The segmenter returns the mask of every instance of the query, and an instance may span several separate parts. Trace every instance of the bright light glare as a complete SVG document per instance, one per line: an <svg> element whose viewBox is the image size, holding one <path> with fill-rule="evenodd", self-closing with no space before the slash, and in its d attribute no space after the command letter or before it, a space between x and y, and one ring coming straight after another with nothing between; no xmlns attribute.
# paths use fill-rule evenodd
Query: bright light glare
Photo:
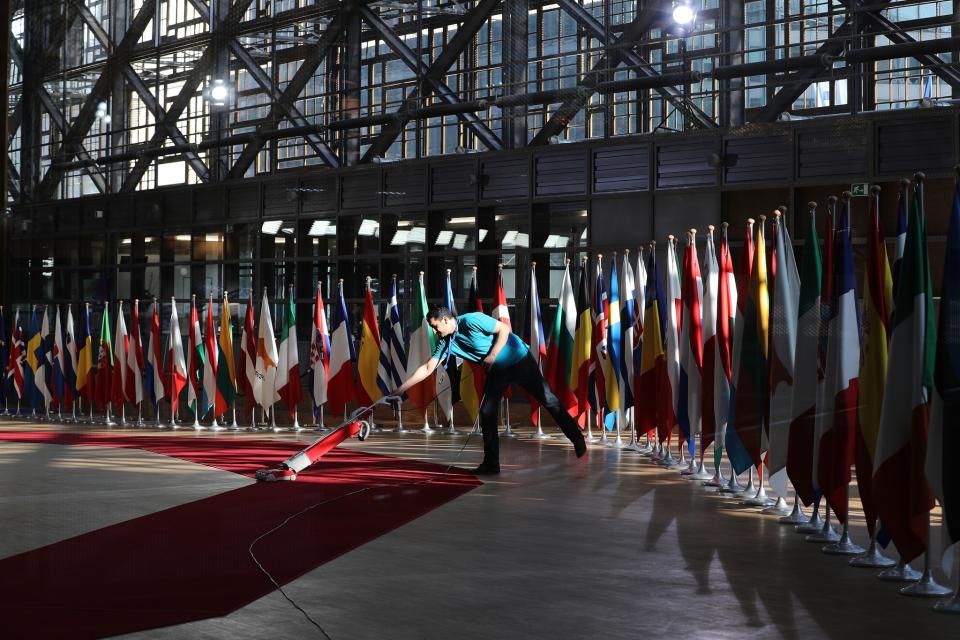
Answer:
<svg viewBox="0 0 960 640"><path fill-rule="evenodd" d="M694 20L694 11L688 4L679 4L673 8L672 16L673 21L679 25L688 25Z"/></svg>
<svg viewBox="0 0 960 640"><path fill-rule="evenodd" d="M210 90L210 96L213 101L218 102L223 102L227 99L228 95L228 90L226 86L221 83L215 83Z"/></svg>

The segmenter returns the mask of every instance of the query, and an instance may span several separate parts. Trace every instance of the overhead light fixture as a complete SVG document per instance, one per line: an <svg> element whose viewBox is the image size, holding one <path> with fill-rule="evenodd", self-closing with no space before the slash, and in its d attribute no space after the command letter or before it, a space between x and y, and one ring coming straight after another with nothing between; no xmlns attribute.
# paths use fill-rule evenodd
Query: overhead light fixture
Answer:
<svg viewBox="0 0 960 640"><path fill-rule="evenodd" d="M407 244L408 239L410 232L407 230L397 230L391 240L391 246L402 246Z"/></svg>
<svg viewBox="0 0 960 640"><path fill-rule="evenodd" d="M568 246L570 239L567 237L555 234L549 234L544 244L544 248L564 248Z"/></svg>
<svg viewBox="0 0 960 640"><path fill-rule="evenodd" d="M176 241L183 241L187 242L191 241L192 237L189 235L176 235L175 238Z"/></svg>
<svg viewBox="0 0 960 640"><path fill-rule="evenodd" d="M225 80L217 78L212 80L205 92L206 99L212 104L216 106L224 106L227 102L231 93L230 87Z"/></svg>
<svg viewBox="0 0 960 640"><path fill-rule="evenodd" d="M685 28L692 24L696 17L696 10L690 0L675 0L672 11L672 18L675 24Z"/></svg>
<svg viewBox="0 0 960 640"><path fill-rule="evenodd" d="M475 224L476 218L472 216L465 217L453 217L448 220L448 224L455 225L466 224L471 225Z"/></svg>
<svg viewBox="0 0 960 640"><path fill-rule="evenodd" d="M282 225L282 221L276 220L271 221L264 221L261 226L261 233L271 235L276 235L279 231Z"/></svg>
<svg viewBox="0 0 960 640"><path fill-rule="evenodd" d="M458 234L460 233L454 235L452 244L453 248L457 250L461 250L465 249L469 238L466 234Z"/></svg>
<svg viewBox="0 0 960 640"><path fill-rule="evenodd" d="M482 243L485 239L489 233L487 229L480 229L479 232L479 242Z"/></svg>
<svg viewBox="0 0 960 640"><path fill-rule="evenodd" d="M425 244L426 240L426 227L415 227L410 230L408 234L408 242L411 244Z"/></svg>
<svg viewBox="0 0 960 640"><path fill-rule="evenodd" d="M378 237L379 224L376 220L368 219L363 219L358 230L358 235L366 237Z"/></svg>
<svg viewBox="0 0 960 640"><path fill-rule="evenodd" d="M441 230L438 234L434 244L438 246L448 246L450 243L454 235L452 231L446 230Z"/></svg>
<svg viewBox="0 0 960 640"><path fill-rule="evenodd" d="M120 244L127 245L132 244L132 239L130 238L122 238Z"/></svg>
<svg viewBox="0 0 960 640"><path fill-rule="evenodd" d="M506 232L503 239L503 245L505 248L524 247L529 247L529 234L523 233L513 230Z"/></svg>
<svg viewBox="0 0 960 640"><path fill-rule="evenodd" d="M336 234L336 227L328 220L315 220L308 231L308 235L313 237L328 236L332 236Z"/></svg>
<svg viewBox="0 0 960 640"><path fill-rule="evenodd" d="M208 242L220 242L222 237L218 234L206 234L205 239Z"/></svg>

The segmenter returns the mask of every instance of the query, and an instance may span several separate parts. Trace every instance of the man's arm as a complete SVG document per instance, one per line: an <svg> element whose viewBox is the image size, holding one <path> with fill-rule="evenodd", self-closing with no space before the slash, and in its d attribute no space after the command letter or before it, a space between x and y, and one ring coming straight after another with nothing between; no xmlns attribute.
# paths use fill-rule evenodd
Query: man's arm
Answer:
<svg viewBox="0 0 960 640"><path fill-rule="evenodd" d="M431 357L428 361L419 367L408 377L406 381L390 395L401 396L409 389L425 379L434 372L438 365L439 360Z"/></svg>
<svg viewBox="0 0 960 640"><path fill-rule="evenodd" d="M484 358L483 363L484 368L488 370L492 367L495 362L498 355L508 341L511 331L508 327L501 322L497 321L493 331L495 338L493 345L488 355Z"/></svg>

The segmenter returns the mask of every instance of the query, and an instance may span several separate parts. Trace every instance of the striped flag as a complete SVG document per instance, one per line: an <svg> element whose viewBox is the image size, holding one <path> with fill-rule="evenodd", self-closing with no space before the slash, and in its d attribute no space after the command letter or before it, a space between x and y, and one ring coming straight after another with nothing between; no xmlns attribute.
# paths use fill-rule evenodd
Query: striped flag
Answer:
<svg viewBox="0 0 960 640"><path fill-rule="evenodd" d="M232 337L232 321L230 307L226 291L224 292L220 320L220 328L217 346L217 390L215 408L215 415L219 417L226 412L228 404L236 401L237 391L237 385L236 366L234 358L234 347Z"/></svg>
<svg viewBox="0 0 960 640"><path fill-rule="evenodd" d="M9 382L11 392L15 394L17 399L21 400L23 397L24 374L23 369L23 351L24 347L22 337L22 328L20 327L19 312L18 307L13 321L8 356L8 361L6 371L6 377Z"/></svg>
<svg viewBox="0 0 960 640"><path fill-rule="evenodd" d="M26 329L23 342L24 346L24 352L23 357L25 364L23 368L24 374L24 382L23 399L28 406L35 407L39 404L42 397L36 387L34 380L35 371L37 366L36 353L40 343L40 328L36 313L36 305L31 307L29 324Z"/></svg>
<svg viewBox="0 0 960 640"><path fill-rule="evenodd" d="M188 407L196 419L207 413L208 407L208 401L201 378L206 358L194 296L191 300L191 307L189 321L187 364L188 379L187 400Z"/></svg>
<svg viewBox="0 0 960 640"><path fill-rule="evenodd" d="M39 337L38 346L34 352L36 363L34 378L35 385L41 396L42 405L44 410L48 410L52 401L51 384L52 362L50 355L52 348L52 336L50 330L48 307L44 305L44 310Z"/></svg>
<svg viewBox="0 0 960 640"><path fill-rule="evenodd" d="M742 357L742 351L744 335L744 323L748 296L738 294L736 302L736 311L732 331L731 370L729 403L727 428L724 432L724 446L731 464L736 468L734 459L742 461L749 460L750 456L735 426L735 400L738 378L740 374L740 361ZM754 221L751 217L747 222L747 228L740 268L740 282L746 286L749 294L755 252L754 243Z"/></svg>
<svg viewBox="0 0 960 640"><path fill-rule="evenodd" d="M824 264L821 291L821 309L818 345L818 374L817 397L815 414L812 468L813 486L819 496L821 490L818 471L819 467L820 441L828 426L828 420L833 414L833 407L827 391L826 372L828 348L828 319L832 302L831 295L834 285L834 250L836 234L835 222L836 218L836 198L832 196L827 214L827 235L824 242Z"/></svg>
<svg viewBox="0 0 960 640"><path fill-rule="evenodd" d="M377 378L380 359L380 352L381 338L376 315L376 307L368 278L365 291L365 301L362 322L360 346L357 363L358 380L357 389L357 401L364 406L368 406L374 403L382 396L382 392L377 382Z"/></svg>
<svg viewBox="0 0 960 640"><path fill-rule="evenodd" d="M546 363L544 366L545 376L561 403L570 414L577 414L577 401L575 393L575 383L576 377L573 365L577 312L568 259L566 264L554 321L551 327L548 343Z"/></svg>
<svg viewBox="0 0 960 640"><path fill-rule="evenodd" d="M127 380L127 367L126 362L129 349L129 339L122 308L123 301L118 301L117 318L115 328L115 337L113 343L113 369L111 395L114 411L123 409L125 402L129 399L126 394Z"/></svg>
<svg viewBox="0 0 960 640"><path fill-rule="evenodd" d="M607 299L602 270L602 255L597 256L596 276L591 316L593 324L592 335L592 345L590 371L589 397L591 406L597 414L602 415L603 405L606 398L605 381L605 368L603 363L606 359L607 345L607 337L605 313Z"/></svg>
<svg viewBox="0 0 960 640"><path fill-rule="evenodd" d="M760 466L763 447L763 435L768 415L769 387L768 356L768 324L769 300L767 288L767 265L764 232L764 217L760 216L760 223L755 232L755 247L746 300L743 308L742 323L739 317L735 330L740 336L740 356L735 380L731 417L737 438L742 446L738 448L727 448L736 473L740 474L752 466Z"/></svg>
<svg viewBox="0 0 960 640"><path fill-rule="evenodd" d="M863 343L859 377L860 393L855 448L856 478L869 532L873 537L877 514L872 485L873 467L879 430L884 388L887 373L889 318L892 305L892 278L879 221L879 195L876 191L871 201L870 224L868 231L864 279L863 308Z"/></svg>
<svg viewBox="0 0 960 640"><path fill-rule="evenodd" d="M929 441L926 454L925 472L932 491L943 508L941 541L945 549L942 563L945 571L949 573L953 557L951 546L960 541L960 474L953 465L956 451L960 451L960 431L953 419L960 410L960 289L960 181L955 188L946 246L941 293L938 336L931 402Z"/></svg>
<svg viewBox="0 0 960 640"><path fill-rule="evenodd" d="M168 324L168 347L166 352L165 369L165 378L167 382L166 394L171 404L171 417L176 416L181 392L187 383L187 371L185 361L183 345L178 317L176 309L176 300L171 297L171 313Z"/></svg>
<svg viewBox="0 0 960 640"><path fill-rule="evenodd" d="M485 384L485 371L480 364L464 360L461 366L460 377L460 392L461 400L469 415L472 423L477 421L479 413L479 404L482 397ZM469 297L467 308L469 312L483 312L482 301L478 293L476 275L477 268L473 266Z"/></svg>
<svg viewBox="0 0 960 640"><path fill-rule="evenodd" d="M240 369L238 377L239 387L245 399L245 408L247 412L251 412L256 404L256 398L254 392L256 377L256 333L254 319L254 303L251 291L246 307L245 319L241 335L241 352Z"/></svg>
<svg viewBox="0 0 960 640"><path fill-rule="evenodd" d="M213 304L212 295L208 299L205 326L205 334L203 338L203 345L204 355L202 379L203 392L208 406L214 410L214 419L220 415L216 412L217 397L218 354L216 340L216 332L213 317ZM221 398L220 403L225 409L225 404Z"/></svg>
<svg viewBox="0 0 960 640"><path fill-rule="evenodd" d="M55 306L55 313L52 355L52 383L51 388L54 403L62 409L64 405L65 387L64 372L65 366L63 336L63 329L61 323L59 306Z"/></svg>
<svg viewBox="0 0 960 640"><path fill-rule="evenodd" d="M680 411L679 401L680 355L680 328L682 305L681 286L676 253L676 239L672 235L668 237L667 252L666 286L664 292L664 324L662 328L665 336L666 370L671 402L670 424L663 426L667 431L669 440L672 435L673 427L679 423Z"/></svg>
<svg viewBox="0 0 960 640"><path fill-rule="evenodd" d="M276 399L283 399L288 408L291 418L295 417L297 408L301 399L301 390L299 368L298 342L296 328L296 307L293 288L291 285L288 289L287 303L284 310L284 314L274 385Z"/></svg>
<svg viewBox="0 0 960 640"><path fill-rule="evenodd" d="M620 380L619 393L621 401L621 408L625 415L627 410L634 406L633 392L634 374L634 351L638 338L637 333L636 286L634 272L629 260L629 250L624 255L622 263L620 289L621 301L620 309L621 331L621 346L618 366L620 373Z"/></svg>
<svg viewBox="0 0 960 640"><path fill-rule="evenodd" d="M739 301L728 235L728 223L723 223L718 263L716 327L717 334L714 385L715 450L714 459L715 467L719 469L723 449L726 445L728 429L730 421L731 400L733 396L733 345L736 319Z"/></svg>
<svg viewBox="0 0 960 640"><path fill-rule="evenodd" d="M592 325L590 298L587 289L587 282L588 274L586 257L581 266L577 295L576 310L577 315L574 339L573 359L571 369L571 386L577 399L577 417L583 416L589 408L590 365L592 360L590 356L592 349Z"/></svg>
<svg viewBox="0 0 960 640"><path fill-rule="evenodd" d="M279 357L267 293L265 289L261 302L261 308L255 352L255 363L254 367L255 377L253 381L253 394L256 401L265 412L270 410L280 397L276 394L275 385Z"/></svg>
<svg viewBox="0 0 960 640"><path fill-rule="evenodd" d="M404 343L402 315L398 302L396 274L392 278L390 297L388 301L380 334L380 341L379 364L377 381L382 393L388 394L396 389L403 383L407 368L407 361Z"/></svg>
<svg viewBox="0 0 960 640"><path fill-rule="evenodd" d="M800 294L800 280L794 254L792 242L785 220L778 211L774 218L775 248L773 263L774 272L770 316L769 403L769 446L766 460L769 473L769 482L778 496L785 496L787 489L787 467L790 422L792 417L793 389L795 382L796 345L798 330L798 310Z"/></svg>
<svg viewBox="0 0 960 640"><path fill-rule="evenodd" d="M522 337L530 349L530 354L537 364L538 370L542 370L547 354L544 336L536 276L536 263L531 261L530 276L530 283L526 303L526 320L524 324ZM539 411L540 405L527 393L530 405L531 422L536 427L539 423Z"/></svg>
<svg viewBox="0 0 960 640"><path fill-rule="evenodd" d="M452 424L453 418L453 405L459 401L459 369L456 362L457 358L447 359L445 370L436 376L436 397L440 410L444 416L447 424ZM452 290L451 275L451 269L446 269L443 304L455 317L458 315Z"/></svg>
<svg viewBox="0 0 960 640"><path fill-rule="evenodd" d="M701 385L703 361L703 341L701 300L703 286L701 273L695 245L696 231L692 229L688 234L683 260L683 278L681 292L682 310L680 330L680 356L678 402L678 420L682 437L687 442L692 466L695 456L695 440L701 429Z"/></svg>
<svg viewBox="0 0 960 640"><path fill-rule="evenodd" d="M649 433L656 428L660 442L666 439L667 431L664 425L671 420L672 411L665 411L670 405L669 395L664 395L668 390L665 384L666 376L666 358L662 333L663 313L662 309L663 299L659 274L656 262L655 248L652 244L646 268L645 303L643 325L643 339L640 362L640 371L634 392L637 403L635 407L636 428L638 433Z"/></svg>
<svg viewBox="0 0 960 640"><path fill-rule="evenodd" d="M140 331L139 300L134 300L131 315L131 324L129 336L129 347L126 360L127 373L125 391L130 401L139 405L143 399L143 379L144 361Z"/></svg>
<svg viewBox="0 0 960 640"><path fill-rule="evenodd" d="M913 194L904 253L901 263L892 316L888 367L898 375L887 376L874 469L873 485L879 517L895 544L902 560L908 563L927 549L929 512L933 506L933 498L925 473L928 419L927 403L934 381L936 337L931 278L923 213L922 182Z"/></svg>
<svg viewBox="0 0 960 640"><path fill-rule="evenodd" d="M620 391L621 338L620 306L619 281L616 263L616 252L611 258L610 275L610 297L604 299L604 316L607 326L607 351L603 354L604 375L606 394L606 410L611 413L618 413L622 410Z"/></svg>
<svg viewBox="0 0 960 640"><path fill-rule="evenodd" d="M310 360L311 389L313 401L314 417L319 417L319 408L327 402L327 387L329 372L330 350L330 339L326 313L321 293L321 285L318 281L313 310L313 323L311 337Z"/></svg>
<svg viewBox="0 0 960 640"><path fill-rule="evenodd" d="M72 409L77 396L76 384L78 365L78 358L77 343L73 317L72 312L72 306L68 304L66 322L64 330L64 346L65 350L64 361L64 399L68 407Z"/></svg>
<svg viewBox="0 0 960 640"><path fill-rule="evenodd" d="M76 385L78 394L84 398L91 407L95 399L94 386L93 355L91 321L90 304L85 302L83 323L84 333L83 339L78 353L77 364L77 380Z"/></svg>
<svg viewBox="0 0 960 640"><path fill-rule="evenodd" d="M413 302L413 314L410 329L410 345L408 353L408 375L427 362L432 356L435 345L435 336L434 332L427 322L426 317L428 312L423 273L419 273L417 289ZM431 375L407 391L408 396L421 414L425 414L427 408L434 397L436 388L435 373Z"/></svg>
<svg viewBox="0 0 960 640"><path fill-rule="evenodd" d="M643 317L645 312L646 286L647 279L643 247L637 251L636 266L634 273L634 298L633 303L634 322L632 352L632 371L630 379L630 391L634 408L632 416L634 429L637 430L636 417L640 400L637 394L641 372L643 330Z"/></svg>
<svg viewBox="0 0 960 640"><path fill-rule="evenodd" d="M97 362L96 382L94 386L98 408L102 413L106 412L107 406L111 401L113 366L113 356L110 332L109 311L109 302L105 302L102 316L99 348Z"/></svg>
<svg viewBox="0 0 960 640"><path fill-rule="evenodd" d="M160 302L155 299L152 308L150 327L150 331L148 336L146 364L144 379L146 394L150 399L159 417L159 401L166 396L163 372L163 360L161 350L161 335L159 315Z"/></svg>
<svg viewBox="0 0 960 640"><path fill-rule="evenodd" d="M821 318L821 299L822 267L815 213L811 208L803 250L801 286L798 301L798 316L795 352L794 383L792 390L791 415L792 419L789 427L786 465L788 476L802 502L808 506L815 501L817 488L813 472L816 412L817 408L819 357L818 353Z"/></svg>
<svg viewBox="0 0 960 640"><path fill-rule="evenodd" d="M353 368L357 357L343 292L343 283L341 279L338 283L337 301L333 308L331 338L330 374L327 390L328 405L334 417L344 415L346 404L356 398L356 391Z"/></svg>
<svg viewBox="0 0 960 640"><path fill-rule="evenodd" d="M715 404L717 379L720 374L717 350L717 307L719 276L719 267L714 240L714 227L710 224L706 240L702 278L703 285L702 330L703 346L701 410L701 458L704 451L714 442L717 428L717 413Z"/></svg>

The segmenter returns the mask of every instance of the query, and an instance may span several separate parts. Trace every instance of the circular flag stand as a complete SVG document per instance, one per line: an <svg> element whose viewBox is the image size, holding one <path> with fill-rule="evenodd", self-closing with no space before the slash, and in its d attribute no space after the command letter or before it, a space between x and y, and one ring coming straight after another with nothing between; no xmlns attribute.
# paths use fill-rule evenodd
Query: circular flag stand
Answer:
<svg viewBox="0 0 960 640"><path fill-rule="evenodd" d="M851 541L849 535L849 509L847 515L844 520L842 532L839 540L822 548L820 552L830 555L840 555L857 556L865 552L865 550ZM849 506L849 492L850 490L848 482L847 489L847 503Z"/></svg>
<svg viewBox="0 0 960 640"><path fill-rule="evenodd" d="M823 521L820 517L819 512L822 499L823 498L817 495L812 512L808 520L804 523L797 526L795 531L800 534L815 534L822 530L823 526Z"/></svg>
<svg viewBox="0 0 960 640"><path fill-rule="evenodd" d="M681 452L681 458L678 460L672 456L672 452L670 446L670 438L668 438L664 446L664 452L658 463L660 466L667 467L673 467L682 463L682 449Z"/></svg>
<svg viewBox="0 0 960 640"><path fill-rule="evenodd" d="M552 439L552 436L543 431L542 426L542 418L540 409L538 407L537 412L537 428L535 432L531 435L531 439Z"/></svg>
<svg viewBox="0 0 960 640"><path fill-rule="evenodd" d="M952 597L938 602L934 605L933 610L937 612L944 613L960 614L960 555L957 554L957 564L954 569L958 577L958 587L953 593Z"/></svg>
<svg viewBox="0 0 960 640"><path fill-rule="evenodd" d="M801 501L797 492L794 488L794 502L792 511L778 520L779 524L790 525L801 525L807 522L807 517L804 513L801 506Z"/></svg>
<svg viewBox="0 0 960 640"><path fill-rule="evenodd" d="M771 515L786 517L791 513L791 508L784 498L782 496L778 496L774 504L763 509L760 513ZM787 523L780 523L783 524L790 524L789 522Z"/></svg>
<svg viewBox="0 0 960 640"><path fill-rule="evenodd" d="M513 438L518 437L516 433L512 430L510 421L509 406L509 399L503 399L504 413L505 429L501 436L502 437L506 437Z"/></svg>
<svg viewBox="0 0 960 640"><path fill-rule="evenodd" d="M929 550L924 553L924 569L920 578L914 583L899 590L902 595L914 597L940 597L948 595L952 592L950 589L936 582L933 578L930 566L930 555ZM929 542L930 536L930 516L928 511L927 526L927 539Z"/></svg>
<svg viewBox="0 0 960 640"><path fill-rule="evenodd" d="M726 485L720 487L719 492L723 494L737 495L743 492L744 488L739 482L736 472L731 462L731 475Z"/></svg>
<svg viewBox="0 0 960 640"><path fill-rule="evenodd" d="M878 574L877 578L884 581L905 583L906 582L915 582L920 579L921 573L913 569L909 564L899 560L895 566Z"/></svg>
<svg viewBox="0 0 960 640"><path fill-rule="evenodd" d="M821 530L815 534L809 535L804 539L808 542L812 543L827 544L840 541L840 536L836 531L831 522L831 513L829 505L825 505L825 516Z"/></svg>
<svg viewBox="0 0 960 640"><path fill-rule="evenodd" d="M880 550L877 540L879 521L874 522L874 530L869 547L865 552L851 559L848 564L852 567L861 568L883 568L892 567L897 563L892 559L884 556Z"/></svg>

